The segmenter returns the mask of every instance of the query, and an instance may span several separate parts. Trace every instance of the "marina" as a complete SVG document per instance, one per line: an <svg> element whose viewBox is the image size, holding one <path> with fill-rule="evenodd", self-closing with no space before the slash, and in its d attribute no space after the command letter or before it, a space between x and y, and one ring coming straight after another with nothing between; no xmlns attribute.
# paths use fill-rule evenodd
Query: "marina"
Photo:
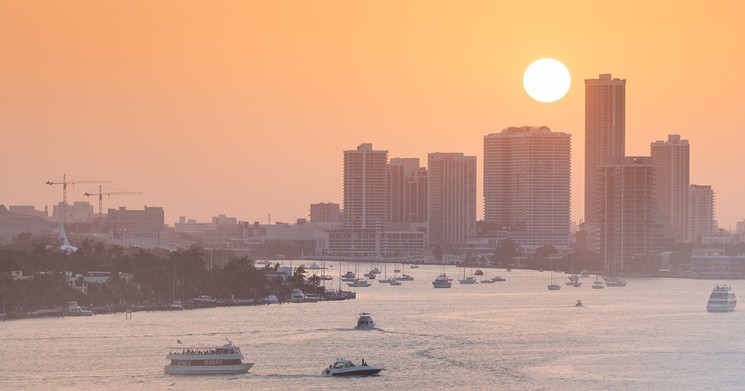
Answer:
<svg viewBox="0 0 745 391"><path fill-rule="evenodd" d="M433 289L432 280L443 271L440 265L425 265L408 271L415 279L395 288L383 283L358 290L356 300L277 305L217 307L178 311L139 312L129 320L122 314L3 321L0 342L15 358L3 361L0 389L64 389L164 389L172 385L178 390L377 389L425 390L436 384L445 389L592 389L617 390L640 389L737 389L745 379L744 346L735 342L745 318L743 310L719 314L706 312L705 305L714 285L725 281L648 278L628 278L626 288L594 290L589 284L553 292L546 291L548 274L514 268L508 281L497 284L453 285L451 289ZM174 376L163 373L164 355L179 340L186 346L192 346L229 337L255 364L248 373L214 376ZM332 379L319 375L338 356L359 363L361 358L387 369L379 376ZM374 315L375 329L362 332L353 329L362 310ZM733 292L744 290L745 281L727 281ZM461 269L448 265L444 271L455 277ZM503 269L489 269L489 274L504 273ZM338 273L330 286L338 285ZM574 307L581 298L582 308Z"/></svg>

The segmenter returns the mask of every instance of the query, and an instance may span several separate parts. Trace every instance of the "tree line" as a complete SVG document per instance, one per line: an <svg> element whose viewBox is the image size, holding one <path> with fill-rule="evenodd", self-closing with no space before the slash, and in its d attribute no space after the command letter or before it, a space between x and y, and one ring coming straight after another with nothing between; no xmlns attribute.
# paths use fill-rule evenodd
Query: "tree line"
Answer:
<svg viewBox="0 0 745 391"><path fill-rule="evenodd" d="M75 252L64 252L59 250L59 245L53 238L32 236L29 232L16 235L11 243L0 247L0 310L7 312L28 312L38 309L65 306L68 301L77 301L80 305L108 306L169 304L176 300L184 300L202 295L220 299L261 299L272 293L281 299L289 297L290 292L294 287L323 294L323 289L318 278L305 279L300 267L284 285L279 279L269 277L270 272L276 272L278 265L263 265L259 267L248 257L233 258L224 268L208 270L203 260L203 249L197 246L175 251L159 249L148 250L110 245L88 239L82 241ZM111 276L105 284L88 284L87 296L68 285L67 272L83 276L90 272L111 272ZM23 275L34 277L29 279L12 279L11 271L22 271Z"/></svg>

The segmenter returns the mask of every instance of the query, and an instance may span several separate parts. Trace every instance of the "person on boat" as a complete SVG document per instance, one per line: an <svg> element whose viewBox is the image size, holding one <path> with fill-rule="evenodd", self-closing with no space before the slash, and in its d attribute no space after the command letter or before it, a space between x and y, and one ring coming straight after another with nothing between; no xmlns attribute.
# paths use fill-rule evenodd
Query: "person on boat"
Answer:
<svg viewBox="0 0 745 391"><path fill-rule="evenodd" d="M367 364L365 362L364 358L362 358L362 363L361 364L362 366L366 366Z"/></svg>

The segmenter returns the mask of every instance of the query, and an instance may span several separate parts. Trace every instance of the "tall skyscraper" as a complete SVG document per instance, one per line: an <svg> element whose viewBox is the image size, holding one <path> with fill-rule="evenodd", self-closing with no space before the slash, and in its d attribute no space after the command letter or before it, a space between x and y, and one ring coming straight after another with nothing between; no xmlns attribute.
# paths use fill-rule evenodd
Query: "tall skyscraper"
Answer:
<svg viewBox="0 0 745 391"><path fill-rule="evenodd" d="M598 169L597 182L597 219L596 224L599 236L599 254L604 261L606 270L612 272L623 270L624 264L636 256L649 254L655 250L660 240L653 197L654 187L654 172L651 157L624 157L609 161Z"/></svg>
<svg viewBox="0 0 745 391"><path fill-rule="evenodd" d="M597 170L609 160L625 157L625 93L626 79L612 79L611 74L601 74L598 79L585 79L585 222L592 226L596 223L595 215L598 209L595 190Z"/></svg>
<svg viewBox="0 0 745 391"><path fill-rule="evenodd" d="M390 175L390 189L391 193L390 204L391 209L390 220L393 223L425 223L427 218L427 169L420 166L420 162L418 158L391 158L389 163Z"/></svg>
<svg viewBox="0 0 745 391"><path fill-rule="evenodd" d="M715 218L715 194L711 186L690 184L689 201L689 230L688 237L690 241L696 242L700 241L702 237L714 235L718 229Z"/></svg>
<svg viewBox="0 0 745 391"><path fill-rule="evenodd" d="M371 143L365 143L358 146L356 150L350 150L344 151L344 222L345 228L356 229L373 229L386 226L389 221L389 193L388 150L373 150Z"/></svg>
<svg viewBox="0 0 745 391"><path fill-rule="evenodd" d="M540 127L512 127L484 136L484 199L485 221L503 227L508 227L512 238L518 245L535 248L545 245L551 245L557 248L570 249L570 213L571 137L568 133L553 132L546 126Z"/></svg>
<svg viewBox="0 0 745 391"><path fill-rule="evenodd" d="M476 210L476 156L466 156L462 153L429 153L428 158L428 209L429 237L430 243L449 245L465 243L467 239L475 236Z"/></svg>
<svg viewBox="0 0 745 391"><path fill-rule="evenodd" d="M669 135L667 141L656 141L651 144L651 156L655 174L655 197L658 216L664 219L674 231L678 233L681 241L687 240L688 231L689 161L690 150L688 140L681 140L680 135Z"/></svg>

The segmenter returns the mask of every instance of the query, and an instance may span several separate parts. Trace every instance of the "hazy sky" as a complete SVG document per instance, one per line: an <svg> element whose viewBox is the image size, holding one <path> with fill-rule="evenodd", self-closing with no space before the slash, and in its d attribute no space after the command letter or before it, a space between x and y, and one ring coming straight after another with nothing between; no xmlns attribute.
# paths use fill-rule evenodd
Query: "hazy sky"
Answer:
<svg viewBox="0 0 745 391"><path fill-rule="evenodd" d="M111 186L144 194L105 198L104 207L164 206L169 225L181 215L204 220L221 213L249 221L291 221L307 216L310 202L342 202L342 151L367 141L394 157L418 157L426 164L427 152L460 152L478 156L479 204L481 198L483 135L511 126L542 125L572 134L573 153L572 206L574 221L583 217L584 80L605 72L627 80L626 155L649 155L649 143L676 132L691 142L691 184L712 184L717 196L717 218L725 228L745 218L743 115L745 111L745 29L741 28L745 7L736 2L636 1L611 2L585 1L368 1L0 1L0 204L49 206L61 200L61 187L44 185L66 173L81 177L112 180ZM573 79L569 94L559 102L547 104L534 101L522 89L522 74L527 65L541 57L557 58L569 68ZM68 201L89 200L82 193L96 190L95 184L71 186Z"/></svg>

